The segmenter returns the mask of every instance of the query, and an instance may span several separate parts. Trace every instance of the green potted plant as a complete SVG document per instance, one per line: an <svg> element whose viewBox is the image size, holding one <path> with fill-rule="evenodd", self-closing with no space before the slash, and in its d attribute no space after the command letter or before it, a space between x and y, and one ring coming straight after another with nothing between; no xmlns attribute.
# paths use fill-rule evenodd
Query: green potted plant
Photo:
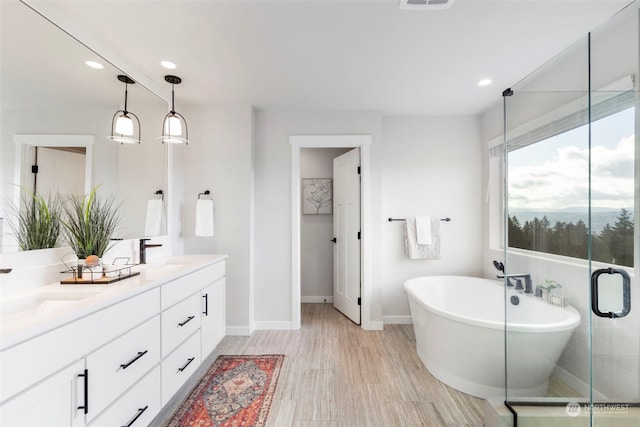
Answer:
<svg viewBox="0 0 640 427"><path fill-rule="evenodd" d="M49 195L47 199L36 192L32 192L22 186L22 202L23 208L15 207L15 218L9 220L9 225L13 232L20 250L25 251L41 249L52 248L60 246L61 222L61 217L62 209L59 196L53 196Z"/></svg>
<svg viewBox="0 0 640 427"><path fill-rule="evenodd" d="M554 289L558 288L562 288L561 284L553 280L545 279L545 283L540 285L536 285L536 294L542 297L546 301L550 292Z"/></svg>
<svg viewBox="0 0 640 427"><path fill-rule="evenodd" d="M73 195L64 206L65 218L62 222L65 236L69 244L80 259L85 259L92 254L101 258L111 245L110 238L120 223L120 217L118 213L120 205L116 205L113 197L105 199L101 198L97 195L97 186L87 195Z"/></svg>

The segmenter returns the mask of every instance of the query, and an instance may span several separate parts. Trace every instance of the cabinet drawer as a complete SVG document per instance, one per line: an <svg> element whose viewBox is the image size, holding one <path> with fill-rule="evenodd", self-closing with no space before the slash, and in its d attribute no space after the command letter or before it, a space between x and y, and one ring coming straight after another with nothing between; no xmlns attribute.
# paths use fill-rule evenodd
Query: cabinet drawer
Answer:
<svg viewBox="0 0 640 427"><path fill-rule="evenodd" d="M200 356L200 338L199 333L195 333L185 342L166 358L162 362L162 405L164 406L197 369L201 363Z"/></svg>
<svg viewBox="0 0 640 427"><path fill-rule="evenodd" d="M168 309L161 314L162 326L162 358L168 354L182 342L199 329L201 320L202 305L200 292L189 297L185 300Z"/></svg>
<svg viewBox="0 0 640 427"><path fill-rule="evenodd" d="M2 380L0 387L0 403L15 394L67 365L70 361L82 358L88 353L112 340L137 325L157 314L160 303L160 291L156 288L110 306L35 338L0 352L0 376Z"/></svg>
<svg viewBox="0 0 640 427"><path fill-rule="evenodd" d="M104 409L121 394L135 383L160 362L160 316L158 315L91 354L87 358L87 366L89 373L89 397L91 401L88 417L92 418Z"/></svg>
<svg viewBox="0 0 640 427"><path fill-rule="evenodd" d="M160 398L160 389L161 385L160 372L160 367L157 366L139 382L123 395L110 407L90 424L92 426L120 426L141 427L148 426L161 409Z"/></svg>
<svg viewBox="0 0 640 427"><path fill-rule="evenodd" d="M162 310L169 307L185 298L185 296L193 294L203 288L207 285L214 282L225 275L225 262L222 261L215 264L213 264L174 280L162 286L161 294Z"/></svg>

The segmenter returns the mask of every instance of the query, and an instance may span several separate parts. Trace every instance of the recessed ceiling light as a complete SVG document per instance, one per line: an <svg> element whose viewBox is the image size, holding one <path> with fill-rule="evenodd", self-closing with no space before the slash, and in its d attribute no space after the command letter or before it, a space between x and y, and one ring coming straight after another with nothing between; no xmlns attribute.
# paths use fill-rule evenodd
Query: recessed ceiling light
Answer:
<svg viewBox="0 0 640 427"><path fill-rule="evenodd" d="M99 63L94 61L89 60L85 62L86 65L92 68L97 69L103 69L104 67L103 65Z"/></svg>
<svg viewBox="0 0 640 427"><path fill-rule="evenodd" d="M479 87L480 86L487 86L491 84L492 82L492 80L490 79L482 79L477 83Z"/></svg>
<svg viewBox="0 0 640 427"><path fill-rule="evenodd" d="M161 61L161 66L168 69L173 69L177 68L176 64L170 61Z"/></svg>

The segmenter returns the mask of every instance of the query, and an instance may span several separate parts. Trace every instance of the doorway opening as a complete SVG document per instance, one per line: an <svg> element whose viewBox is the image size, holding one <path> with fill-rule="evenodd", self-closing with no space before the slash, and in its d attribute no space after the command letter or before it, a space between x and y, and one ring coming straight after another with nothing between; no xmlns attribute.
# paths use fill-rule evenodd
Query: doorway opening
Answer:
<svg viewBox="0 0 640 427"><path fill-rule="evenodd" d="M361 326L365 329L371 329L371 286L370 275L371 261L370 241L371 235L369 154L371 135L312 135L308 136L290 136L290 143L292 148L291 175L291 188L292 256L292 329L299 329L301 325L301 227L302 180L301 173L301 150L307 148L359 148L360 153L361 175L360 173L361 185L360 203L361 209L361 246L362 252L360 257L361 297Z"/></svg>

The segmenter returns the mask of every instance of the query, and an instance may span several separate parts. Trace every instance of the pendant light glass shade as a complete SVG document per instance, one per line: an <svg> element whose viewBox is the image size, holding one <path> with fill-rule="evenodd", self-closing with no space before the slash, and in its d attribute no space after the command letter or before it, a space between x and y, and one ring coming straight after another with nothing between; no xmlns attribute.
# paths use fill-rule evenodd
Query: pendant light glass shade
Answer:
<svg viewBox="0 0 640 427"><path fill-rule="evenodd" d="M165 117L163 123L163 132L161 137L159 137L163 143L182 144L189 145L188 134L188 127L185 119L181 114L176 112L174 107L174 84L181 84L181 80L178 76L167 75L164 80L172 84L172 99L171 110Z"/></svg>
<svg viewBox="0 0 640 427"><path fill-rule="evenodd" d="M130 117L122 115L118 117L115 124L115 132L119 134L126 135L130 136L133 135L133 130L134 126L133 121Z"/></svg>
<svg viewBox="0 0 640 427"><path fill-rule="evenodd" d="M138 118L134 113L127 111L127 100L128 96L127 85L136 83L132 79L125 75L119 75L117 79L125 84L125 94L124 109L116 111L112 119L111 134L107 139L124 144L130 144L141 143L140 136L140 123Z"/></svg>

